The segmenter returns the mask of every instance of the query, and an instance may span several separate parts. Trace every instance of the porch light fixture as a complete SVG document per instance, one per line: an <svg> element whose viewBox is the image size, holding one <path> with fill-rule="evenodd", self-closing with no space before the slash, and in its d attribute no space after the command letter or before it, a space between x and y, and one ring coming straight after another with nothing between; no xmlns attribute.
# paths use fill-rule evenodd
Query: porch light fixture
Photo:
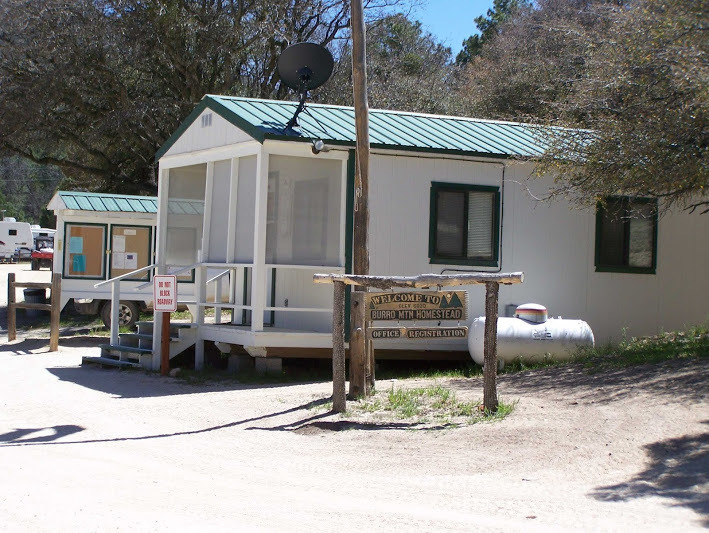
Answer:
<svg viewBox="0 0 709 533"><path fill-rule="evenodd" d="M324 142L320 139L314 139L312 142L312 150L313 154L318 154L321 152L327 152L331 149L330 148L326 146Z"/></svg>

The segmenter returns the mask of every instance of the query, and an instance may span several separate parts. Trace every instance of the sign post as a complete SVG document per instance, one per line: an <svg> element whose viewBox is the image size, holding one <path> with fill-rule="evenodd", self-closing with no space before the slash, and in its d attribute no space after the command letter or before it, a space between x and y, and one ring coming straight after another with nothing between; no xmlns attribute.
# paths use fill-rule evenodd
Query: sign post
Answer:
<svg viewBox="0 0 709 533"><path fill-rule="evenodd" d="M175 275L154 275L154 293L153 304L154 312L162 312L161 347L161 375L167 375L169 371L170 326L170 313L176 311L177 307L177 280Z"/></svg>

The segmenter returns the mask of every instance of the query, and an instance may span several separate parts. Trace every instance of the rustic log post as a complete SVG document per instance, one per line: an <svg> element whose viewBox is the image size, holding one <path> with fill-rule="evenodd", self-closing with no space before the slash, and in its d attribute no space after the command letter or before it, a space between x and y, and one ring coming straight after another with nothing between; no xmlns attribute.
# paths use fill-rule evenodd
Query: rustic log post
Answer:
<svg viewBox="0 0 709 533"><path fill-rule="evenodd" d="M352 292L351 297L351 309L350 362L349 366L350 370L350 377L349 399L354 400L367 394L366 376L367 372L366 334L365 327L365 308L364 301L365 293L361 292Z"/></svg>
<svg viewBox="0 0 709 533"><path fill-rule="evenodd" d="M160 367L161 375L165 376L168 375L170 363L169 364L170 355L169 357L170 347L170 330L171 326L170 321L171 316L170 312L162 312L161 334L160 357Z"/></svg>
<svg viewBox="0 0 709 533"><path fill-rule="evenodd" d="M365 395L368 396L373 393L375 384L375 351L372 339L368 339L368 329L372 323L366 320L364 329L365 339L365 351L366 357L365 380Z"/></svg>
<svg viewBox="0 0 709 533"><path fill-rule="evenodd" d="M346 411L345 372L344 322L345 312L345 284L340 282L333 283L334 289L333 318L332 338L333 344L333 394L332 398L333 404L333 411L340 413Z"/></svg>
<svg viewBox="0 0 709 533"><path fill-rule="evenodd" d="M8 341L12 341L16 340L16 309L15 304L16 300L15 277L15 273L8 273L8 300L7 317L8 337Z"/></svg>
<svg viewBox="0 0 709 533"><path fill-rule="evenodd" d="M57 351L59 344L59 327L61 307L61 274L55 272L52 276L50 300L51 309L50 312L50 351Z"/></svg>
<svg viewBox="0 0 709 533"><path fill-rule="evenodd" d="M483 382L484 386L483 406L486 411L492 413L496 412L498 407L498 402L496 384L497 360L497 336L498 304L499 284L495 282L486 282L485 315L484 346Z"/></svg>

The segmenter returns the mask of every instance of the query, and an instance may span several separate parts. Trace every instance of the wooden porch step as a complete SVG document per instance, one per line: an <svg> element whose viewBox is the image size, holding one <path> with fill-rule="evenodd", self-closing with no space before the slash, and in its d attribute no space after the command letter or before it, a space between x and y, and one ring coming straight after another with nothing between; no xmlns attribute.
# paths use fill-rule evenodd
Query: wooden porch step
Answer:
<svg viewBox="0 0 709 533"><path fill-rule="evenodd" d="M141 348L121 345L102 344L98 346L102 350L117 352L122 352L136 354L140 355L147 354L152 354L152 349Z"/></svg>
<svg viewBox="0 0 709 533"><path fill-rule="evenodd" d="M126 339L147 340L152 341L154 335L150 334L130 333L119 333L119 339ZM169 340L174 341L179 340L179 337L175 336L171 336Z"/></svg>
<svg viewBox="0 0 709 533"><path fill-rule="evenodd" d="M116 359L108 357L88 356L83 356L82 359L82 365L87 364L94 364L104 366L111 366L121 368L141 368L140 364L132 362L127 361L123 361Z"/></svg>

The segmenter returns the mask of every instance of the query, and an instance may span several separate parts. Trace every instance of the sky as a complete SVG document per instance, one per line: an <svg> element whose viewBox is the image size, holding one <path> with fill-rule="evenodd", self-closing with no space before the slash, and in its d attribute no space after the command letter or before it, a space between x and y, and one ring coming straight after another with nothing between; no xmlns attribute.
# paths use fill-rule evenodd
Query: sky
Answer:
<svg viewBox="0 0 709 533"><path fill-rule="evenodd" d="M474 20L477 16L485 14L493 4L493 0L424 0L422 6L414 9L411 18L419 20L425 29L433 34L439 42L451 48L454 56L462 49L462 41L477 31Z"/></svg>

